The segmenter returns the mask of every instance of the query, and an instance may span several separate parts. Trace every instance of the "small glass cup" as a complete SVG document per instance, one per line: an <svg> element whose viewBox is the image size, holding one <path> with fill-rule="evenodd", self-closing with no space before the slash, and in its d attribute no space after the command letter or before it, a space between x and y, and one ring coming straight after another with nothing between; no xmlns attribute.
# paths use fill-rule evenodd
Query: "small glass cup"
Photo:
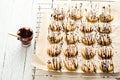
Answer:
<svg viewBox="0 0 120 80"><path fill-rule="evenodd" d="M33 38L33 30L28 27L24 27L20 28L17 32L18 37L19 35L18 40L20 40L22 44L22 46L27 47L31 45L31 41Z"/></svg>

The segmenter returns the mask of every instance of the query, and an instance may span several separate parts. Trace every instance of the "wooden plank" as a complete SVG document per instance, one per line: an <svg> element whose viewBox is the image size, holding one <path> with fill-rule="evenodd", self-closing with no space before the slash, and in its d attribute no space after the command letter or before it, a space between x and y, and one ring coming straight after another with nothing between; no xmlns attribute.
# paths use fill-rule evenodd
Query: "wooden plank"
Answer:
<svg viewBox="0 0 120 80"><path fill-rule="evenodd" d="M6 46L7 42L6 44L7 38L7 30L8 32L7 27L9 27L9 20L8 20L11 14L7 14L9 13L13 10L12 9L13 0L9 1L5 0L1 0L0 3L0 35L1 33L0 40L0 50L1 48L0 53L0 80L2 80L3 68L4 70L5 64L4 66L6 54L6 50L7 44Z"/></svg>
<svg viewBox="0 0 120 80"><path fill-rule="evenodd" d="M34 42L32 42L31 46L27 49L27 53L26 60L25 69L23 74L24 76L23 75L23 80L32 80L32 69L31 62L32 56L34 52Z"/></svg>
<svg viewBox="0 0 120 80"><path fill-rule="evenodd" d="M28 20L31 22L28 23L30 28L33 29L34 35L33 39L31 43L31 46L27 48L27 53L25 65L23 76L23 79L21 80L32 80L32 69L31 62L32 56L34 53L34 43L35 33L35 29L36 25L35 27L36 19L36 15L35 17L33 9L34 3L34 1L33 0L29 0L29 6L28 10L30 14L27 16L32 19Z"/></svg>
<svg viewBox="0 0 120 80"><path fill-rule="evenodd" d="M1 50L0 50L0 80L2 76L1 75L3 73L4 62L5 62L5 54L6 54L5 49L6 48L6 35L5 34L2 34L2 36L0 36L0 44L1 46L0 47ZM0 30L0 34L2 31ZM3 32L4 33L4 32Z"/></svg>

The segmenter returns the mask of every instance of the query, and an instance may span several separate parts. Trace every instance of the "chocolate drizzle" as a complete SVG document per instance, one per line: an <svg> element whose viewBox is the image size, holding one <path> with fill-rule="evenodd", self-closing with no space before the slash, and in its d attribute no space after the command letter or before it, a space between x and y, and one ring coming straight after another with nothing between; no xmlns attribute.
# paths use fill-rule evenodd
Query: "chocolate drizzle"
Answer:
<svg viewBox="0 0 120 80"><path fill-rule="evenodd" d="M112 28L110 24L106 23L105 25L105 23L101 26L99 25L97 29L98 31L98 32L106 34L109 34L112 30Z"/></svg>
<svg viewBox="0 0 120 80"><path fill-rule="evenodd" d="M59 8L55 8L54 11L53 15L52 13L51 16L52 17L55 19L53 20L60 21L65 19L65 15L62 7L61 11Z"/></svg>
<svg viewBox="0 0 120 80"><path fill-rule="evenodd" d="M61 52L61 46L59 45L52 45L48 48L47 52L49 56L53 57L57 57Z"/></svg>
<svg viewBox="0 0 120 80"><path fill-rule="evenodd" d="M50 30L54 32L55 31L61 31L62 29L62 23L56 21L52 22L49 26L49 28L52 29Z"/></svg>
<svg viewBox="0 0 120 80"><path fill-rule="evenodd" d="M52 32L52 33L48 35L48 39L50 42L51 43L59 43L62 39L61 33L56 32Z"/></svg>
<svg viewBox="0 0 120 80"><path fill-rule="evenodd" d="M75 20L80 20L82 17L82 9L81 11L82 5L80 3L80 6L77 5L77 3L74 7L73 5L72 7L69 11L69 16L71 19L77 21Z"/></svg>
<svg viewBox="0 0 120 80"><path fill-rule="evenodd" d="M103 22L107 23L112 21L113 20L113 16L111 16L111 12L110 5L107 6L109 7L104 6L103 9L102 15L101 13L100 16L100 21ZM108 10L106 9L109 8Z"/></svg>
<svg viewBox="0 0 120 80"><path fill-rule="evenodd" d="M86 73L96 73L96 66L93 62L89 61L86 61L86 63L83 63L81 69L82 67L82 70Z"/></svg>
<svg viewBox="0 0 120 80"><path fill-rule="evenodd" d="M68 45L67 48L64 53L66 57L74 57L78 55L78 51L77 46L73 45Z"/></svg>
<svg viewBox="0 0 120 80"><path fill-rule="evenodd" d="M75 31L76 27L76 25L74 21L67 18L67 20L64 24L63 22L63 27L64 31L68 32L73 31Z"/></svg>
<svg viewBox="0 0 120 80"><path fill-rule="evenodd" d="M112 58L112 57L114 53L110 47L103 47L99 49L99 53L98 53L101 58L104 59L108 59Z"/></svg>
<svg viewBox="0 0 120 80"><path fill-rule="evenodd" d="M75 44L78 40L78 36L75 34L71 32L68 32L66 36L67 45L68 44Z"/></svg>
<svg viewBox="0 0 120 80"><path fill-rule="evenodd" d="M101 34L98 39L97 41L99 45L100 44L102 46L107 46L111 44L112 42L112 41L109 35L107 34Z"/></svg>
<svg viewBox="0 0 120 80"><path fill-rule="evenodd" d="M114 68L113 63L111 60L103 60L101 63L101 69L102 71L107 73L113 71Z"/></svg>
<svg viewBox="0 0 120 80"><path fill-rule="evenodd" d="M90 45L89 47L85 47L81 50L83 51L81 52L83 57L88 60L93 58L95 55L96 54L94 48L93 49Z"/></svg>
<svg viewBox="0 0 120 80"><path fill-rule="evenodd" d="M54 70L61 70L62 67L60 59L56 58L52 58L52 60L49 60L48 63L48 68Z"/></svg>
<svg viewBox="0 0 120 80"><path fill-rule="evenodd" d="M82 38L82 42L86 45L93 45L95 43L95 39L92 34L86 34L88 35L84 35Z"/></svg>
<svg viewBox="0 0 120 80"><path fill-rule="evenodd" d="M68 70L73 71L75 71L78 67L78 63L77 59L71 58L67 58L65 61L65 66Z"/></svg>
<svg viewBox="0 0 120 80"><path fill-rule="evenodd" d="M80 31L84 33L89 33L93 31L94 30L94 26L89 24L85 24L87 23L83 24L83 22L80 28Z"/></svg>

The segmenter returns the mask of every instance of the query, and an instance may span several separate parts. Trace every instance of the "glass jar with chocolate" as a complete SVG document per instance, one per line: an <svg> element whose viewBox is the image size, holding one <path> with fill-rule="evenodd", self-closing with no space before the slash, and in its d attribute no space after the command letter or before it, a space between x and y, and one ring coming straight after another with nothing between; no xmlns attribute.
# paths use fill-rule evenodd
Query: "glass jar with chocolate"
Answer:
<svg viewBox="0 0 120 80"><path fill-rule="evenodd" d="M31 42L31 41L33 38L33 30L32 30L28 27L24 27L20 28L17 32L18 37L19 35L18 40L20 40L23 46L30 46Z"/></svg>

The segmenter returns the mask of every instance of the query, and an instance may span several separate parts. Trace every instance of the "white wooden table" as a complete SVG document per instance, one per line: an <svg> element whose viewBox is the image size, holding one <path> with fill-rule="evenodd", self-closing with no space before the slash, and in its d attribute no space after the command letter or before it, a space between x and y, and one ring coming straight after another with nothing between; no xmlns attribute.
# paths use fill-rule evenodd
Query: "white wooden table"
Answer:
<svg viewBox="0 0 120 80"><path fill-rule="evenodd" d="M34 20L32 14L33 16L33 6L34 0L0 0L0 35L0 54L0 80L32 80L32 76L31 58L34 50L33 44L34 46L34 40L32 41L32 45L28 48L26 48L22 47L20 42L14 37L8 35L8 33L11 33L16 34L17 30L21 27L25 26L32 27L30 28L34 29Z"/></svg>
<svg viewBox="0 0 120 80"><path fill-rule="evenodd" d="M32 69L31 62L32 56L34 53L34 38L32 41L32 45L29 47L28 48L22 47L20 41L19 42L16 38L9 35L7 34L10 33L16 34L17 30L21 27L25 26L30 27L34 30L34 37L35 35L35 27L37 26L36 23L36 10L35 5L37 2L37 0L0 0L0 80L32 80ZM64 78L59 77L55 78L51 78L43 76L39 76L37 80L59 80ZM72 80L74 79L66 78L66 80ZM43 73L43 71L40 72ZM50 1L52 0L47 0Z"/></svg>

